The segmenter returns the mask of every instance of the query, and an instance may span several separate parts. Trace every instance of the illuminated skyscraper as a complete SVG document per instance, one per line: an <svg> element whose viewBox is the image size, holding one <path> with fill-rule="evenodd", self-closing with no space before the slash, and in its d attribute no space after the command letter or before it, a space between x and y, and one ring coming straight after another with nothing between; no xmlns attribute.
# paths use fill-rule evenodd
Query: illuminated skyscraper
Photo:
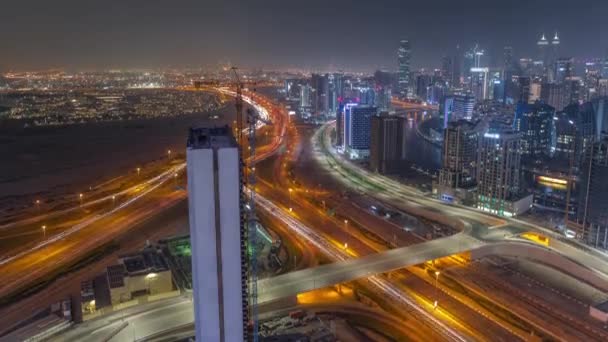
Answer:
<svg viewBox="0 0 608 342"><path fill-rule="evenodd" d="M477 100L481 101L489 98L489 68L485 67L475 67L470 70L471 74L471 78L470 89L473 94Z"/></svg>
<svg viewBox="0 0 608 342"><path fill-rule="evenodd" d="M303 109L310 109L312 105L311 100L312 94L312 90L309 84L302 84L300 87L300 107Z"/></svg>
<svg viewBox="0 0 608 342"><path fill-rule="evenodd" d="M549 52L548 60L549 78L550 81L555 81L556 67L556 62L559 56L559 52L560 40L558 36L558 33L556 32L551 42L551 48Z"/></svg>
<svg viewBox="0 0 608 342"><path fill-rule="evenodd" d="M552 83L543 83L541 87L541 101L555 108L556 110L561 111L564 107L568 105L568 101L565 94L565 88L564 84Z"/></svg>
<svg viewBox="0 0 608 342"><path fill-rule="evenodd" d="M546 74L548 66L550 43L546 38L544 33L542 33L541 38L537 41L538 53L538 60L542 62L544 71L543 76L546 76Z"/></svg>
<svg viewBox="0 0 608 342"><path fill-rule="evenodd" d="M405 118L398 116L389 116L388 114L374 115L371 120L370 162L370 166L373 171L383 174L397 173L404 168L405 152Z"/></svg>
<svg viewBox="0 0 608 342"><path fill-rule="evenodd" d="M460 120L455 122L451 122L444 131L444 137L442 153L442 167L439 174L439 181L436 187L440 199L449 202L469 203L474 201L472 188L476 182L476 178L477 150L481 123L475 124L469 121L464 120Z"/></svg>
<svg viewBox="0 0 608 342"><path fill-rule="evenodd" d="M477 208L502 216L515 216L528 210L532 204L532 195L521 197L520 179L521 147L521 137L519 133L506 130L491 130L480 137L478 150L477 165Z"/></svg>
<svg viewBox="0 0 608 342"><path fill-rule="evenodd" d="M247 234L242 207L243 201L241 175L241 160L239 148L228 126L216 128L199 128L190 130L187 147L187 163L190 235L192 250L193 299L195 319L196 340L209 342L240 341L247 341L248 307L248 292L247 287L248 273L246 247Z"/></svg>
<svg viewBox="0 0 608 342"><path fill-rule="evenodd" d="M556 60L555 73L555 79L554 79L556 83L563 83L567 79L573 76L573 58L560 58Z"/></svg>
<svg viewBox="0 0 608 342"><path fill-rule="evenodd" d="M328 75L312 74L311 78L312 96L312 114L316 116L322 115L326 115L328 111L329 105L328 93L329 83Z"/></svg>
<svg viewBox="0 0 608 342"><path fill-rule="evenodd" d="M507 98L513 98L513 91L512 78L514 74L514 70L513 49L511 46L505 46L503 52L503 78L502 82L503 86L503 103L507 103Z"/></svg>
<svg viewBox="0 0 608 342"><path fill-rule="evenodd" d="M584 240L595 247L608 249L608 138L604 137L595 143L589 145L585 152L581 167L581 195L579 199L579 211L578 209L579 222L582 226L583 230L582 235Z"/></svg>
<svg viewBox="0 0 608 342"><path fill-rule="evenodd" d="M521 148L522 154L532 160L539 160L542 156L549 156L551 147L553 127L553 118L556 110L552 107L544 104L534 104L520 103L517 105L514 123L514 129L522 134L522 141Z"/></svg>
<svg viewBox="0 0 608 342"><path fill-rule="evenodd" d="M346 104L344 111L344 140L345 149L349 156L354 159L361 158L365 158L369 156L371 133L371 119L377 112L377 108L370 106L361 106L354 104Z"/></svg>
<svg viewBox="0 0 608 342"><path fill-rule="evenodd" d="M472 95L468 94L457 94L453 96L452 116L448 121L455 121L460 119L471 120L473 113L475 105L475 99Z"/></svg>
<svg viewBox="0 0 608 342"><path fill-rule="evenodd" d="M405 97L411 95L410 82L410 71L411 53L411 49L410 44L408 40L401 40L400 45L398 51L398 77L399 95Z"/></svg>

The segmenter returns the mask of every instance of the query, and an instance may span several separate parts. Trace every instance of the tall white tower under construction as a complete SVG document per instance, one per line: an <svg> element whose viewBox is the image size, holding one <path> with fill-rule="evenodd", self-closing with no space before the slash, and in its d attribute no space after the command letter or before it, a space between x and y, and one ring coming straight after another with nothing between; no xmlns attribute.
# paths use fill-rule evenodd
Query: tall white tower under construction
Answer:
<svg viewBox="0 0 608 342"><path fill-rule="evenodd" d="M195 318L196 340L208 342L243 341L248 340L247 326L248 322L247 261L247 233L243 211L242 176L242 165L239 147L230 130L230 126L215 128L199 128L190 130L187 148L187 161L189 204L189 217L192 253L193 298Z"/></svg>

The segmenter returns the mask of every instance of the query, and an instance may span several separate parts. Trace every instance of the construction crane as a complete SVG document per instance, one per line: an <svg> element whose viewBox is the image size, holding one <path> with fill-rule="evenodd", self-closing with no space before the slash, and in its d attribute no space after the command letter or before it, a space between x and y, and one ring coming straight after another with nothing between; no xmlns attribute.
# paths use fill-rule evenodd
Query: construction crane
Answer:
<svg viewBox="0 0 608 342"><path fill-rule="evenodd" d="M249 162L247 166L248 176L248 187L250 192L249 201L248 221L250 252L250 270L251 274L250 283L251 309L253 342L258 342L258 333L259 327L257 298L258 300L257 283L257 232L258 220L255 214L255 188L256 184L255 167L254 161L256 148L255 137L256 131L257 117L255 113L252 109L247 109L247 118L249 126L249 133L248 137L250 150L250 155Z"/></svg>
<svg viewBox="0 0 608 342"><path fill-rule="evenodd" d="M252 323L252 341L258 342L259 321L258 320L258 307L257 302L258 298L257 285L257 232L258 220L255 214L255 190L256 180L254 159L255 161L256 143L255 139L257 122L260 118L250 107L247 111L247 122L249 126L248 134L249 152L249 161L246 166L246 180L249 193L249 200L246 220L249 246L248 250L249 258L249 275L250 315ZM231 68L236 80L236 97L235 101L237 120L237 139L242 151L244 147L244 142L242 138L243 126L243 113L242 84L239 79L236 66Z"/></svg>
<svg viewBox="0 0 608 342"><path fill-rule="evenodd" d="M233 66L231 69L235 77L236 96L235 101L236 112L237 130L236 138L238 143L242 148L243 145L242 137L243 125L243 109L242 88L242 84L239 77L237 72L238 68Z"/></svg>

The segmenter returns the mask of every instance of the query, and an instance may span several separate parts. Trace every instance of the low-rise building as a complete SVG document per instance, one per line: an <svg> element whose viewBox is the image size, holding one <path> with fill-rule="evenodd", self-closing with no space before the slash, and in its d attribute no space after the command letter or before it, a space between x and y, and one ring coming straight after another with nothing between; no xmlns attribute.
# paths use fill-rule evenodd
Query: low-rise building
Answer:
<svg viewBox="0 0 608 342"><path fill-rule="evenodd" d="M140 252L119 257L119 264L108 267L106 272L112 305L120 304L142 295L151 295L173 291L172 274L162 255L155 248L147 248Z"/></svg>

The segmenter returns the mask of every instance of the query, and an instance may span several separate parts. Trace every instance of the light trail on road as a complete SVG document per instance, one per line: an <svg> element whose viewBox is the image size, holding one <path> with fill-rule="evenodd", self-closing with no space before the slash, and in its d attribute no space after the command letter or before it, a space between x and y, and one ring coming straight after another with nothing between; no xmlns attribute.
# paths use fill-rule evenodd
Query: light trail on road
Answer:
<svg viewBox="0 0 608 342"><path fill-rule="evenodd" d="M290 228L313 245L323 253L334 260L342 261L350 258L349 254L328 241L320 234L295 219L280 208L259 194L256 194L256 200L258 205L272 215L284 223ZM401 303L410 307L417 313L423 316L423 318L435 324L431 326L437 332L451 340L460 341L467 341L467 339L422 308L410 298L396 287L389 282L377 276L372 276L368 278L370 282L390 297Z"/></svg>
<svg viewBox="0 0 608 342"><path fill-rule="evenodd" d="M27 250L25 250L14 255L0 260L0 267L28 254L45 247L81 230L100 220L109 216L127 207L135 202L139 199L160 187L168 181L172 179L174 174L184 169L185 164L180 164L145 182L146 185L154 184L139 194L120 204L111 210L105 213L96 215L80 223L75 225L68 229L41 242ZM134 187L139 187L142 185L140 184Z"/></svg>

